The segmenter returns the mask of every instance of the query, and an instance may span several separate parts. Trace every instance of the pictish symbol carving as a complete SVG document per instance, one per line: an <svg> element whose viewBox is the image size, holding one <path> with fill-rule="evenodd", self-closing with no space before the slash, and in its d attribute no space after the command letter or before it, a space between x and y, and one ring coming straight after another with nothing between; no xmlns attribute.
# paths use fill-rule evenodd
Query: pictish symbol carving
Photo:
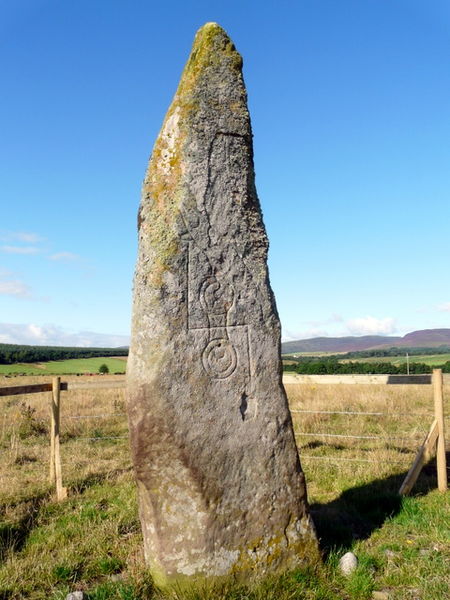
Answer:
<svg viewBox="0 0 450 600"><path fill-rule="evenodd" d="M202 355L202 362L206 372L213 377L219 379L224 379L233 374L237 366L237 354L235 349L229 339L223 337L221 338L215 338L209 341Z"/></svg>
<svg viewBox="0 0 450 600"><path fill-rule="evenodd" d="M246 323L237 323L234 314L236 307L237 294L232 283L215 271L210 261L204 251L197 248L194 239L186 239L186 330L199 337L201 363L206 374L213 380L224 380L230 377L238 371L251 380L250 329ZM201 277L196 280L194 275L198 269L198 265L205 263L209 266L209 274L203 272Z"/></svg>
<svg viewBox="0 0 450 600"><path fill-rule="evenodd" d="M226 316L232 305L234 300L234 290L230 285L221 283L215 276L210 276L202 283L200 290L200 301L204 309L207 314L217 316L222 315Z"/></svg>

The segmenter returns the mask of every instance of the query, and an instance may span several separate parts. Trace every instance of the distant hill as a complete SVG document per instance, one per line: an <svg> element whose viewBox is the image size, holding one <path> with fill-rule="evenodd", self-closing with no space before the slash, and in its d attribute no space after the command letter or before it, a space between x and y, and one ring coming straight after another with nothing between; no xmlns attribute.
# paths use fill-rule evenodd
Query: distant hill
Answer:
<svg viewBox="0 0 450 600"><path fill-rule="evenodd" d="M429 329L411 332L402 337L392 336L358 336L336 337L320 337L303 340L286 342L282 343L282 353L286 354L300 352L333 352L331 353L362 351L363 350L388 348L395 347L438 347L444 345L450 345L450 329Z"/></svg>
<svg viewBox="0 0 450 600"><path fill-rule="evenodd" d="M402 339L401 346L411 346L409 347L420 346L437 347L441 345L448 345L450 342L450 329L428 329L411 332L405 335Z"/></svg>

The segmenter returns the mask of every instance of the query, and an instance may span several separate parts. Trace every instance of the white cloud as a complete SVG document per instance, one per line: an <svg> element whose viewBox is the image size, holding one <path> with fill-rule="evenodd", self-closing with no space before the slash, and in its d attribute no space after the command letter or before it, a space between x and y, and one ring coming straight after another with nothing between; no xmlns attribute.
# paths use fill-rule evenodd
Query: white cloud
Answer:
<svg viewBox="0 0 450 600"><path fill-rule="evenodd" d="M42 251L40 248L33 246L11 246L8 245L0 247L2 251L9 254L13 254L32 255L37 254Z"/></svg>
<svg viewBox="0 0 450 600"><path fill-rule="evenodd" d="M74 253L69 252L65 251L61 251L63 252L56 253L47 257L51 260L56 261L73 261L77 260L81 257L80 256Z"/></svg>
<svg viewBox="0 0 450 600"><path fill-rule="evenodd" d="M5 232L0 234L0 240L7 242L10 241L16 241L26 243L39 243L45 241L45 238L36 233L30 232Z"/></svg>
<svg viewBox="0 0 450 600"><path fill-rule="evenodd" d="M3 281L0 281L0 295L12 296L14 297L27 299L32 297L31 288L26 284L18 280L7 280Z"/></svg>
<svg viewBox="0 0 450 600"><path fill-rule="evenodd" d="M346 321L345 325L350 333L353 335L388 335L395 332L397 328L395 319L388 317L380 319L370 316L357 318Z"/></svg>
<svg viewBox="0 0 450 600"><path fill-rule="evenodd" d="M329 325L333 328L335 324L344 322L343 316L333 313L329 318L319 321L303 321L304 328L300 329L283 331L282 340L283 342L288 341L294 341L319 337L330 337Z"/></svg>
<svg viewBox="0 0 450 600"><path fill-rule="evenodd" d="M446 302L448 303L444 303L438 306L438 310L442 312L450 312L450 302Z"/></svg>
<svg viewBox="0 0 450 600"><path fill-rule="evenodd" d="M0 268L0 296L11 296L17 298L28 299L32 299L32 291L30 287L24 282L14 278L14 274L12 272L2 268Z"/></svg>
<svg viewBox="0 0 450 600"><path fill-rule="evenodd" d="M303 330L287 330L283 333L282 338L282 342L293 341L308 339L318 337L327 337L330 335L326 330L318 328L310 328Z"/></svg>
<svg viewBox="0 0 450 600"><path fill-rule="evenodd" d="M39 234L28 232L18 232L11 234L12 238L25 243L37 243L45 241L45 238L41 237Z"/></svg>
<svg viewBox="0 0 450 600"><path fill-rule="evenodd" d="M16 324L0 323L0 342L7 343L37 345L70 346L87 347L116 347L129 345L130 337L124 335L104 334L92 332L69 332L56 325L50 324L43 325L31 324Z"/></svg>

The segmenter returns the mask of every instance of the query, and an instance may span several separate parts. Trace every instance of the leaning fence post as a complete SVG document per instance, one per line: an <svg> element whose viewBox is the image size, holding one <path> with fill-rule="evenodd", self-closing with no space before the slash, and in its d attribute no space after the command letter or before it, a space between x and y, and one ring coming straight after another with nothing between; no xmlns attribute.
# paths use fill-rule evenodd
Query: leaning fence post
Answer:
<svg viewBox="0 0 450 600"><path fill-rule="evenodd" d="M60 377L54 377L52 383L52 408L51 431L51 446L50 469L50 476L51 482L56 484L56 495L58 500L62 500L66 497L67 493L66 489L62 485L62 477L60 453Z"/></svg>
<svg viewBox="0 0 450 600"><path fill-rule="evenodd" d="M442 369L433 369L433 379L434 401L435 416L438 426L438 434L436 455L437 469L438 489L443 492L447 490L447 477L446 460L445 441L444 418L443 395L443 380Z"/></svg>

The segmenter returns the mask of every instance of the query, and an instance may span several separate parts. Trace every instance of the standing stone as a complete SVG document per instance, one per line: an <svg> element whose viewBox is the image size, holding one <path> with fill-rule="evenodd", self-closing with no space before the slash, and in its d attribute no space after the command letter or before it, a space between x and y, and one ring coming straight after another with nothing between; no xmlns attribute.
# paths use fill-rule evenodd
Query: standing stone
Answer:
<svg viewBox="0 0 450 600"><path fill-rule="evenodd" d="M225 31L213 22L199 29L177 91L155 145L144 182L139 217L139 253L135 275L132 336L128 366L128 395L129 419L146 558L159 585L188 576L240 575L247 577L296 567L318 560L317 542L307 506L304 477L299 461L287 399L281 381L280 326L266 264L268 244L254 182L252 136L242 72L242 60Z"/></svg>

